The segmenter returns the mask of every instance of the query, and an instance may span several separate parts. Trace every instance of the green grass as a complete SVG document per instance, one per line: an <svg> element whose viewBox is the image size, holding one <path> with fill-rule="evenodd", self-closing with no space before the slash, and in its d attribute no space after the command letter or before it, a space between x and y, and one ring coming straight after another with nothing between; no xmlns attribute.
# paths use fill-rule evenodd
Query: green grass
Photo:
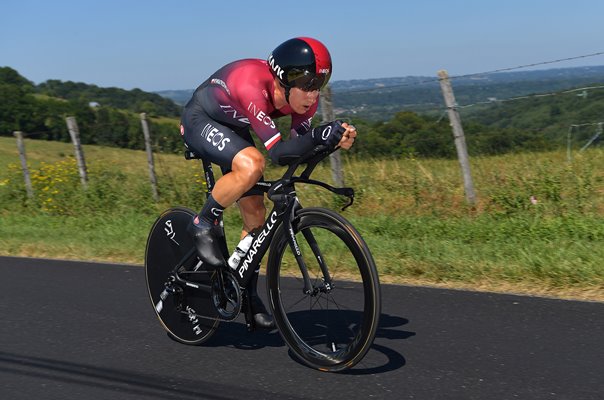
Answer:
<svg viewBox="0 0 604 400"><path fill-rule="evenodd" d="M74 217L66 216L60 217L42 214L30 215L3 215L0 227L0 252L5 255L42 257L131 263L136 264L142 264L147 233L143 227L150 228L155 217L133 213L129 215L120 215L115 218L109 215L95 215Z"/></svg>
<svg viewBox="0 0 604 400"><path fill-rule="evenodd" d="M371 248L383 282L400 282L544 294L604 300L604 163L604 150L596 149L575 155L573 164L567 164L565 152L511 155L472 159L472 170L479 201L475 207L468 207L465 202L457 160L422 160L407 158L392 160L366 160L344 159L346 184L356 189L355 205L343 213L361 233ZM26 149L32 171L35 199L26 199L14 138L0 138L0 254L119 262L142 264L148 230L159 213L171 205L183 205L198 211L203 199L203 182L199 162L185 160L179 155L155 155L161 199L157 205L152 200L144 152L84 145L90 175L89 190L81 190L70 144L26 140ZM342 203L329 192L307 185L300 185L298 192L303 204L337 209ZM241 223L237 208L231 206L225 215L230 247L236 240ZM329 163L319 166L313 178L331 182ZM268 179L277 178L284 169L270 167L265 174Z"/></svg>
<svg viewBox="0 0 604 400"><path fill-rule="evenodd" d="M543 283L561 288L579 284L604 284L604 269L601 262L604 256L604 226L602 220L578 216L561 218L531 219L518 217L504 218L482 215L474 218L467 217L443 219L429 216L396 218L384 217L371 220L351 219L359 229L363 231L379 265L383 266L383 272L388 275L415 277L437 282L457 281L476 282L498 279L511 283Z"/></svg>

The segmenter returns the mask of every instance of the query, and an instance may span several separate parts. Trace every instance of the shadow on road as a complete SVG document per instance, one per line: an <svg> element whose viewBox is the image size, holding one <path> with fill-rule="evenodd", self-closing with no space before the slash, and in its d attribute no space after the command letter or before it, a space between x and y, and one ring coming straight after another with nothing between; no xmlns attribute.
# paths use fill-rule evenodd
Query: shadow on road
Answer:
<svg viewBox="0 0 604 400"><path fill-rule="evenodd" d="M172 378L151 374L144 374L122 369L100 367L90 364L76 363L54 359L21 355L4 352L0 352L0 374L23 376L71 385L77 385L115 392L142 396L146 398L171 399L202 399L222 400L234 398L275 398L276 396L272 393L246 388L240 388L235 385L226 385L215 382L179 378L177 384Z"/></svg>
<svg viewBox="0 0 604 400"><path fill-rule="evenodd" d="M343 372L344 374L355 375L366 375L382 373L392 371L403 367L406 363L405 357L391 347L382 344L374 343L369 354L354 368ZM397 341L407 339L416 335L416 333L399 329L410 322L407 319L400 317L382 313L380 317L380 324L376 334L376 340L383 344L387 340L393 340ZM380 353L382 357L377 357L370 352ZM385 362L379 363L383 357L387 358Z"/></svg>
<svg viewBox="0 0 604 400"><path fill-rule="evenodd" d="M233 346L236 348L246 350L257 350L266 347L283 347L285 344L277 330L268 331L260 330L252 332L248 332L244 323L237 322L221 323L216 333L202 346L213 347Z"/></svg>
<svg viewBox="0 0 604 400"><path fill-rule="evenodd" d="M407 319L383 313L380 318L380 323L375 340L368 355L365 359L354 368L343 373L359 375L382 373L399 369L405 365L405 359L401 354L385 343L387 340L394 341L404 340L415 335L415 332L404 331L401 327L409 323ZM262 331L248 332L244 324L238 322L222 323L217 332L204 346L218 347L229 346L244 350L257 350L267 347L282 347L286 345L277 330L269 331ZM313 330L318 327L315 325L307 325L302 333L311 336L317 334ZM291 322L300 324L304 323L304 315L300 314L299 318L292 317ZM290 350L289 355L294 361L299 362ZM381 355L372 354L377 352Z"/></svg>

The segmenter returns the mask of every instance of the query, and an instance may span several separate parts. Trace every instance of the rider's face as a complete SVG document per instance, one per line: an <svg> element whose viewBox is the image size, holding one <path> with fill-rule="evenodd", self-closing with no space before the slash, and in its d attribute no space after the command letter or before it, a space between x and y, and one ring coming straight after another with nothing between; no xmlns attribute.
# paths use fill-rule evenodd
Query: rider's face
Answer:
<svg viewBox="0 0 604 400"><path fill-rule="evenodd" d="M289 102L291 107L293 111L299 114L304 114L314 105L317 100L319 96L319 90L309 91L304 91L296 87L290 88Z"/></svg>

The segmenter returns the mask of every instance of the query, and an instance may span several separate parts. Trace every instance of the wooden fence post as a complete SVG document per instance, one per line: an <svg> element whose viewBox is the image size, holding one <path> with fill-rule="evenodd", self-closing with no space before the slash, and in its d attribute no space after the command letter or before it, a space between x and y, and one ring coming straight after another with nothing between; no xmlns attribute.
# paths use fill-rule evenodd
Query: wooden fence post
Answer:
<svg viewBox="0 0 604 400"><path fill-rule="evenodd" d="M22 168L23 172L26 190L28 198L33 198L33 190L30 175L29 169L28 169L24 143L23 140L23 133L20 131L16 131L12 134L16 137L18 150Z"/></svg>
<svg viewBox="0 0 604 400"><path fill-rule="evenodd" d="M449 79L447 71L441 69L438 73L441 88L447 109L448 114L453 133L454 139L459 161L461 167L464 183L464 187L466 200L470 205L475 206L476 202L476 196L470 169L469 157L468 156L464 133L453 92Z"/></svg>
<svg viewBox="0 0 604 400"><path fill-rule="evenodd" d="M69 133L73 144L82 186L86 189L88 180L87 171L83 150L81 146L79 129L75 117L67 117L66 120Z"/></svg>
<svg viewBox="0 0 604 400"><path fill-rule="evenodd" d="M156 202L159 200L159 195L157 186L157 182L154 165L153 151L152 150L150 135L150 131L146 113L140 113L141 124L143 132L148 164L150 180L152 188L153 197Z"/></svg>
<svg viewBox="0 0 604 400"><path fill-rule="evenodd" d="M321 94L321 106L323 123L331 122L336 118L333 110L333 106L330 86L326 85ZM340 150L330 154L330 158L332 177L336 186L344 187L344 181L341 164Z"/></svg>
<svg viewBox="0 0 604 400"><path fill-rule="evenodd" d="M572 162L571 142L572 138L572 134L573 128L576 126L573 124L571 124L567 133L567 160L569 163Z"/></svg>

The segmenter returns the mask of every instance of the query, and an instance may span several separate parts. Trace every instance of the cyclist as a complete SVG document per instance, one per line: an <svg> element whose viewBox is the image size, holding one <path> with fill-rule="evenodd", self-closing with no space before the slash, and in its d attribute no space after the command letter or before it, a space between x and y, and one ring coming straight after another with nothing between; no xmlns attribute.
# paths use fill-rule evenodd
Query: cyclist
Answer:
<svg viewBox="0 0 604 400"><path fill-rule="evenodd" d="M326 47L318 40L306 37L298 37L286 41L273 50L266 61L259 59L244 59L227 64L213 74L197 88L184 109L180 129L186 147L193 150L207 160L221 167L223 175L217 182L199 214L195 216L189 228L195 242L200 259L214 266L226 266L226 262L220 250L213 227L218 224L218 219L225 208L237 202L243 219L242 238L264 223L266 211L262 192L253 190L254 185L261 180L265 166L264 155L255 147L250 131L250 127L266 148L273 162L278 163L281 157L287 155L302 155L318 144L349 149L355 140L356 132L353 126L336 121L311 129L312 118L317 109L320 90L327 84L332 72L331 57ZM256 325L262 328L272 328L275 324L257 294L256 289L259 270L250 283L251 305ZM273 119L291 114L291 139L284 141Z"/></svg>

